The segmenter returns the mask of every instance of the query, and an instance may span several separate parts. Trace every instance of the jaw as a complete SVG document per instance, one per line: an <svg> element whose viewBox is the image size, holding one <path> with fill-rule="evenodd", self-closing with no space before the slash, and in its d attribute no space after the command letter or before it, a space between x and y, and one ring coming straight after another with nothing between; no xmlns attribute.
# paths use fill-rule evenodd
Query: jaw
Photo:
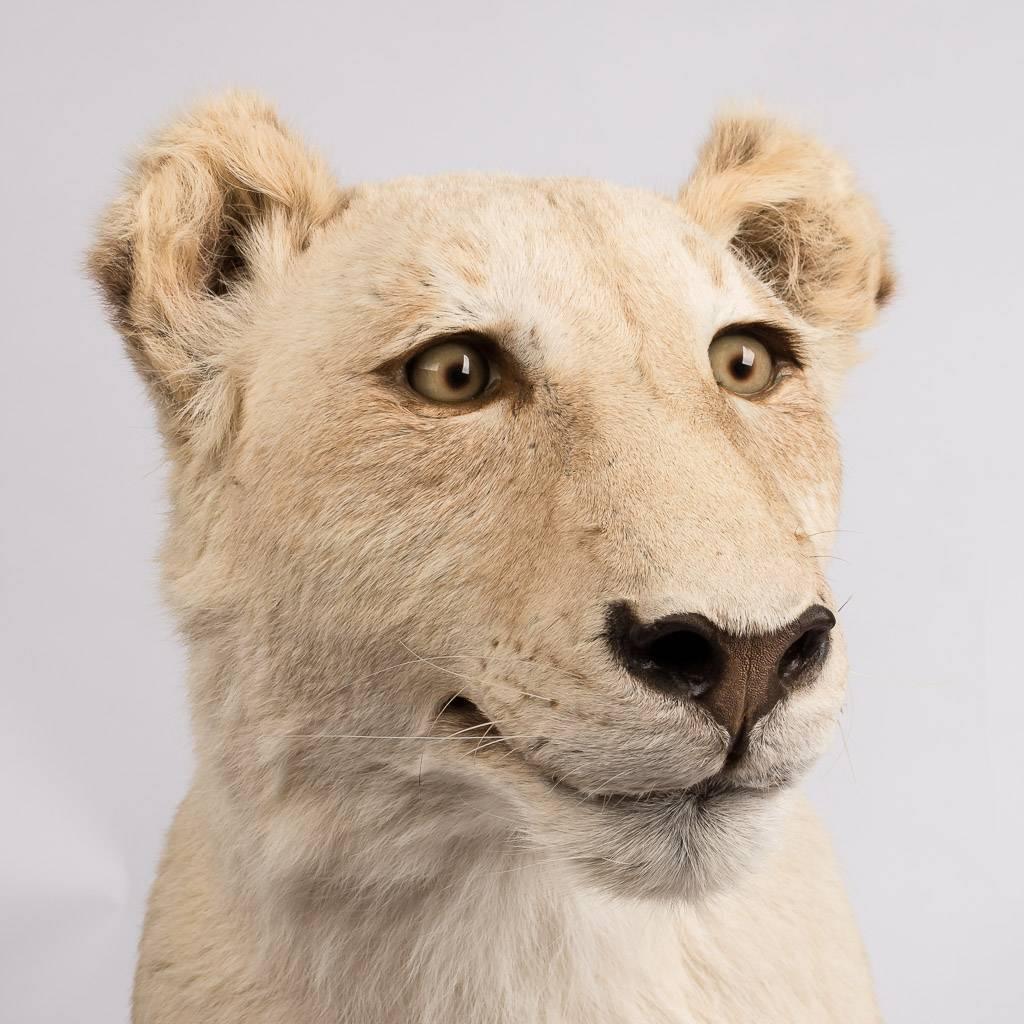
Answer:
<svg viewBox="0 0 1024 1024"><path fill-rule="evenodd" d="M612 896L652 900L697 900L736 881L769 843L788 791L780 779L757 786L731 781L711 767L710 776L686 787L651 791L587 793L549 776L492 733L472 759L472 773L461 767L459 774L467 791L487 790L509 824L522 823L515 831L523 862L559 865L558 875Z"/></svg>
<svg viewBox="0 0 1024 1024"><path fill-rule="evenodd" d="M752 728L742 758L730 760L728 736L681 775L664 777L673 781L650 787L642 775L610 774L606 785L591 788L580 784L580 775L559 766L553 768L519 746L516 736L506 741L485 713L465 698L446 725L458 731L472 730L484 737L459 775L468 787L483 788L508 807L507 815L524 823L518 831L541 859L561 859L575 878L610 895L645 899L694 901L734 883L772 843L795 784L820 755L832 731L844 675L838 665L816 696L809 700L785 701Z"/></svg>

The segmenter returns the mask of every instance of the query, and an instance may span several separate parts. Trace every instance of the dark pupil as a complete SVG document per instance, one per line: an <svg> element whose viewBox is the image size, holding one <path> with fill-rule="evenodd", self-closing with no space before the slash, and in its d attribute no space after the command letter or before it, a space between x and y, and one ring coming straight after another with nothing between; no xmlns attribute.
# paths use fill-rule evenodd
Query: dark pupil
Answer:
<svg viewBox="0 0 1024 1024"><path fill-rule="evenodd" d="M469 382L471 378L471 367L468 355L463 355L461 361L452 363L445 369L445 377L447 385L455 390L465 387Z"/></svg>
<svg viewBox="0 0 1024 1024"><path fill-rule="evenodd" d="M753 374L754 366L754 358L746 356L749 350L745 349L733 359L730 364L730 371L735 378L739 380L745 380Z"/></svg>

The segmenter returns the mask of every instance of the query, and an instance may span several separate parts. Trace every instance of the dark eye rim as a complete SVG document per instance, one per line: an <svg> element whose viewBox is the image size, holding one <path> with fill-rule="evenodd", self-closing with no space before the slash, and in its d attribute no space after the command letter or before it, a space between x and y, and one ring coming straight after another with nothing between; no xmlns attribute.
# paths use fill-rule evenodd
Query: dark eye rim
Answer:
<svg viewBox="0 0 1024 1024"><path fill-rule="evenodd" d="M803 369L804 365L799 340L793 332L782 325L758 321L753 322L735 322L718 329L708 343L708 347L721 338L731 335L746 335L761 343L768 350L776 364L788 364L798 369Z"/></svg>

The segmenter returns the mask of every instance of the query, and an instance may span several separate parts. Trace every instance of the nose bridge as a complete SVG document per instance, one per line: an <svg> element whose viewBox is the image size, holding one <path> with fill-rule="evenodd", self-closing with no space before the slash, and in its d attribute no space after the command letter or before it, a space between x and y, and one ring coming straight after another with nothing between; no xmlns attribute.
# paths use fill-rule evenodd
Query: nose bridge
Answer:
<svg viewBox="0 0 1024 1024"><path fill-rule="evenodd" d="M751 628L782 625L804 608L816 589L817 567L798 539L796 520L786 498L770 473L742 449L743 442L722 410L699 394L681 410L658 404L617 420L617 430L606 439L611 457L599 460L594 487L608 507L608 540L612 548L611 562L621 568L614 585L620 594L632 592L637 600L662 602L643 609L652 618L685 606L741 633Z"/></svg>

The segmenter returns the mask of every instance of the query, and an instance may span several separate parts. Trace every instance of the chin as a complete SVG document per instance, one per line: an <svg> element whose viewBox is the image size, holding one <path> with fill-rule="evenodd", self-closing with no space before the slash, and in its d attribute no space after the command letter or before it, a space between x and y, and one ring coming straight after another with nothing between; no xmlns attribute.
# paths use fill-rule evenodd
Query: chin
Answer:
<svg viewBox="0 0 1024 1024"><path fill-rule="evenodd" d="M731 886L753 867L772 842L792 791L790 777L777 775L769 782L746 785L713 768L707 778L681 789L635 793L586 793L539 773L533 767L492 748L486 788L502 793L502 802L523 824L522 833L536 852L538 862L563 865L565 877L616 898L664 901L696 901Z"/></svg>
<svg viewBox="0 0 1024 1024"><path fill-rule="evenodd" d="M562 815L563 828L548 837L561 855L571 856L570 867L582 880L613 896L641 899L695 901L730 886L755 865L760 855L771 845L788 792L782 785L758 790L713 780L687 791L636 796L592 798L576 804L574 812Z"/></svg>

